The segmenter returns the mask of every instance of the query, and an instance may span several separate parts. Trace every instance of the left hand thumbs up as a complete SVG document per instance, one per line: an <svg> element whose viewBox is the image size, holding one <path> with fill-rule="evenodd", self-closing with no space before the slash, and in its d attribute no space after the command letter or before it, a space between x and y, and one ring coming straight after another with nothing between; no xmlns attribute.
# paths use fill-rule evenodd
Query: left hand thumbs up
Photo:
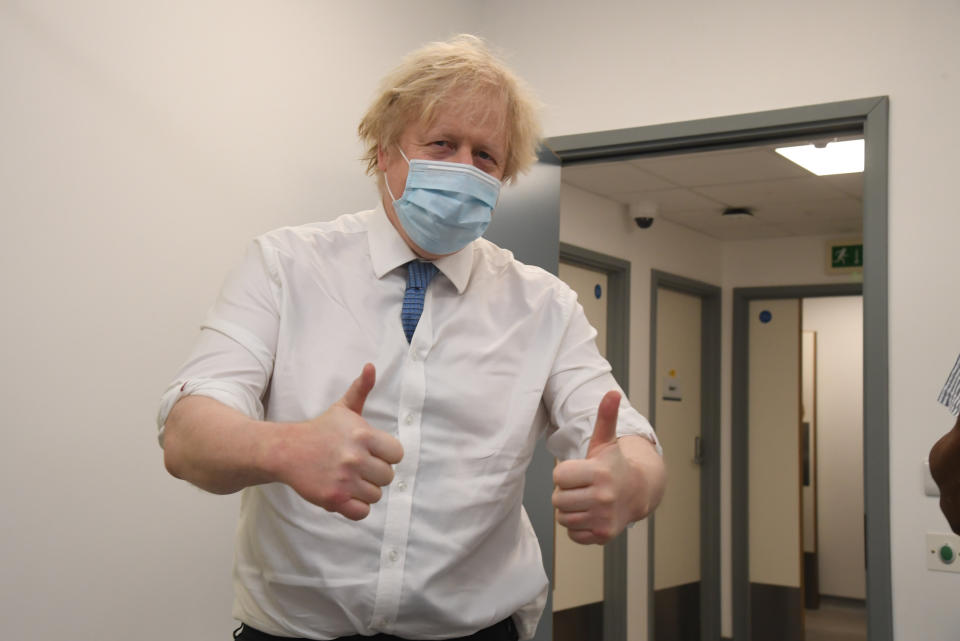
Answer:
<svg viewBox="0 0 960 641"><path fill-rule="evenodd" d="M557 511L557 522L568 529L568 536L576 542L584 544L603 544L610 540L622 530L626 523L622 516L623 512L624 495L629 491L627 480L628 472L627 463L617 443L616 428L621 393L611 390L602 399L599 405L593 434L589 443L586 460L570 460L559 463L554 470L555 489L552 502Z"/></svg>

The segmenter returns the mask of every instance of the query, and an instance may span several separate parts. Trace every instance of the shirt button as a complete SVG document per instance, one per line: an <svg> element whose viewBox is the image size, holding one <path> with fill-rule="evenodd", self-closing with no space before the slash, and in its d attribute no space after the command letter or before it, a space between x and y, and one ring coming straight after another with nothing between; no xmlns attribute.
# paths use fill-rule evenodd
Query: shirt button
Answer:
<svg viewBox="0 0 960 641"><path fill-rule="evenodd" d="M413 422L413 413L409 413L405 416L404 421L406 425L411 425Z"/></svg>
<svg viewBox="0 0 960 641"><path fill-rule="evenodd" d="M401 480L397 482L397 486L399 490L404 491L407 489L407 485L405 481Z"/></svg>
<svg viewBox="0 0 960 641"><path fill-rule="evenodd" d="M399 552L395 549L394 549L389 552L389 558L391 562L396 562L399 560L400 556Z"/></svg>

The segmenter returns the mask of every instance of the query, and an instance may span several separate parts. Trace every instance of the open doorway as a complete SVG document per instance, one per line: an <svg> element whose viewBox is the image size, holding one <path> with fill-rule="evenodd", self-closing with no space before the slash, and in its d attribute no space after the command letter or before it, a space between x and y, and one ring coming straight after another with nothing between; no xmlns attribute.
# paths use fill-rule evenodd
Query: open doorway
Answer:
<svg viewBox="0 0 960 641"><path fill-rule="evenodd" d="M867 456L864 463L867 476L879 473L878 482L866 484L867 509L872 525L867 527L867 554L871 561L871 574L868 578L870 599L871 639L890 639L889 533L886 476L886 346L885 233L886 99L867 100L686 123L557 138L548 141L548 145L561 159L565 169L578 163L631 159L707 150L729 150L768 144L773 140L804 139L814 136L859 133L867 137L867 170L864 175L862 208L866 215L863 226L863 242L866 252L865 315L871 325L866 328L867 358L866 395L867 422L873 429L865 437ZM751 598L742 588L749 560L736 536L728 545L733 548L732 594L718 585L704 587L706 598L717 604L723 598L733 602L733 633L736 638L750 638L743 625ZM737 466L727 463L724 474L733 475L733 523L742 517L737 510L745 510L736 497L746 486L736 474ZM719 606L714 620L702 619L702 639L720 637ZM728 433L736 441L742 415L733 400L733 420ZM718 472L715 484L725 483ZM630 610L637 605L631 596ZM650 604L642 604L648 614ZM737 376L735 362L733 376Z"/></svg>
<svg viewBox="0 0 960 641"><path fill-rule="evenodd" d="M866 576L863 528L862 409L862 296L805 298L801 300L801 482L802 492L804 641L866 641Z"/></svg>
<svg viewBox="0 0 960 641"><path fill-rule="evenodd" d="M747 523L734 523L735 535L748 540L750 609L748 620L750 639L776 638L791 641L866 640L864 524L862 457L862 298L853 294L857 286L806 286L735 289L735 300L747 300L746 328L737 326L734 333L746 335L747 389L736 389L734 394L747 396L746 452L737 452L738 459L747 461L749 484L746 500Z"/></svg>

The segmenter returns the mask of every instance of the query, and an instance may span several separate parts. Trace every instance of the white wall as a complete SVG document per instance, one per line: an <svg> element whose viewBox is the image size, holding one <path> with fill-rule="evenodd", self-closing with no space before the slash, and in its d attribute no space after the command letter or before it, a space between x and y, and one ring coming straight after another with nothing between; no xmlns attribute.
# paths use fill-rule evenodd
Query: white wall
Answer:
<svg viewBox="0 0 960 641"><path fill-rule="evenodd" d="M866 596L864 559L863 502L863 300L861 296L810 298L803 300L803 330L816 331L817 457L817 512L819 577L821 594L860 599Z"/></svg>
<svg viewBox="0 0 960 641"><path fill-rule="evenodd" d="M573 0L515 2L491 0L484 5L487 34L516 53L517 67L547 102L547 135L560 135L697 119L881 95L890 96L889 238L890 416L890 472L894 633L897 639L953 639L960 624L960 613L954 607L960 576L926 571L921 551L926 530L944 531L947 526L934 500L922 495L920 463L937 437L951 427L952 419L934 400L960 348L956 330L960 299L943 294L954 291L960 218L953 188L960 129L953 124L960 107L960 6L956 1L857 0L774 3L760 1L660 3L617 1L585 3Z"/></svg>
<svg viewBox="0 0 960 641"><path fill-rule="evenodd" d="M478 5L437 0L405 3L224 0L176 0L167 2L3 0L0 4L0 196L5 242L0 258L2 300L0 483L3 487L0 559L0 615L7 637L23 639L226 639L230 629L232 544L238 501L202 493L165 474L153 424L159 396L185 356L226 271L253 235L276 226L328 218L375 204L372 182L363 175L355 127L381 76L416 45L472 28Z"/></svg>

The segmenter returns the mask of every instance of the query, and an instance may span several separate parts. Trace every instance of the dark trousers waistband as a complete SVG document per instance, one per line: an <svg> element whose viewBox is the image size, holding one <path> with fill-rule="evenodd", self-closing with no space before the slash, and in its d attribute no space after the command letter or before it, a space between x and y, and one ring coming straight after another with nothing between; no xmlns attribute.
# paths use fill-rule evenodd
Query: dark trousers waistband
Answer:
<svg viewBox="0 0 960 641"><path fill-rule="evenodd" d="M517 641L519 637L512 619L508 617L504 620L469 636L453 638L447 641ZM243 623L234 634L234 639L242 641L310 641L306 639L274 636L258 630ZM379 634L372 636L353 635L339 638L333 641L413 641L390 635Z"/></svg>

